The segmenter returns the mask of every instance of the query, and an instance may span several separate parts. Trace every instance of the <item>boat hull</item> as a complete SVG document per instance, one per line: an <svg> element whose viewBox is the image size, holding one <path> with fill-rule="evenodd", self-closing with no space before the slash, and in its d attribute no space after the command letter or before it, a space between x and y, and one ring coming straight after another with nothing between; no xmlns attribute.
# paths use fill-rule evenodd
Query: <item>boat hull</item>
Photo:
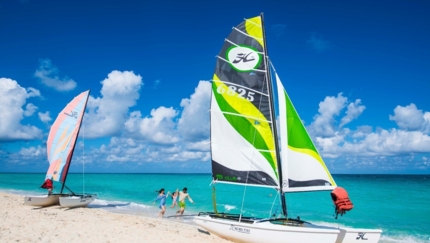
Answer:
<svg viewBox="0 0 430 243"><path fill-rule="evenodd" d="M80 207L87 207L89 203L93 202L94 201L96 197L93 195L73 195L75 196L62 197L59 199L59 203L61 207L71 208Z"/></svg>
<svg viewBox="0 0 430 243"><path fill-rule="evenodd" d="M50 195L43 195L29 196L25 196L24 199L24 204L30 206L39 206L43 207L46 206L59 205L59 198L66 195L62 194L52 194Z"/></svg>
<svg viewBox="0 0 430 243"><path fill-rule="evenodd" d="M201 215L194 218L195 223L210 232L222 238L236 242L254 242L258 243L263 242L280 242L285 243L289 242L296 243L336 243L340 230L336 228L330 227L319 226L308 223L304 223L296 226L290 225L274 224L268 221L263 222L259 221L247 222L238 222L237 220L217 218L210 217L209 215Z"/></svg>

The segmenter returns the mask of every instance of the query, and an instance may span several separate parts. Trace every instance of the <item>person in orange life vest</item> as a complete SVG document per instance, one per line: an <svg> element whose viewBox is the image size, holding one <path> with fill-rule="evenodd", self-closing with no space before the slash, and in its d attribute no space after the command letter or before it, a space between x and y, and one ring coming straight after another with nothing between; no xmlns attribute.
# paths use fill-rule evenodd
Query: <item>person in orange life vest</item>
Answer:
<svg viewBox="0 0 430 243"><path fill-rule="evenodd" d="M53 183L51 179L49 178L47 178L43 184L42 183L41 188L47 189L48 190L48 194L51 194L52 192L53 187Z"/></svg>

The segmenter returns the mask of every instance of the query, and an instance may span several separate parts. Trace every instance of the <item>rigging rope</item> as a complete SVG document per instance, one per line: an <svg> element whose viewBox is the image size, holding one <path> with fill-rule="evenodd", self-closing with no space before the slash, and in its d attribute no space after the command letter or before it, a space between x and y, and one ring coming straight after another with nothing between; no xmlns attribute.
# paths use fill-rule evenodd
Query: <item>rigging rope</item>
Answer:
<svg viewBox="0 0 430 243"><path fill-rule="evenodd" d="M82 170L83 174L82 172L83 182L83 196L85 193L85 169L84 165L85 159L85 153L84 155L85 151L84 152L85 144L85 139L84 141L85 134L85 130L86 129L82 128L83 132L82 140L83 144L83 153L82 162L83 168Z"/></svg>

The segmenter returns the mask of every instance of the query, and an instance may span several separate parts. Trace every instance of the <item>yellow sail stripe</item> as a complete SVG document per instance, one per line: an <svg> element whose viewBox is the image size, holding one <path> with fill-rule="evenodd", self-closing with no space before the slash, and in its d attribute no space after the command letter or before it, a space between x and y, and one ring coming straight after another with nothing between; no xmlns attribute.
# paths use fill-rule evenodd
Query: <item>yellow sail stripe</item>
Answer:
<svg viewBox="0 0 430 243"><path fill-rule="evenodd" d="M56 157L58 153L63 153L66 147L69 143L73 134L73 132L68 134L67 135L68 126L67 128L66 126L61 135L58 143L59 145L55 151L53 157L54 158ZM68 135L67 137L65 136Z"/></svg>
<svg viewBox="0 0 430 243"><path fill-rule="evenodd" d="M306 154L310 156L319 162L326 172L330 180L330 182L332 185L336 185L331 175L331 174L323 161L320 155L314 151L309 149L301 148L295 148L289 145L288 144L288 148L299 153Z"/></svg>
<svg viewBox="0 0 430 243"><path fill-rule="evenodd" d="M222 93L224 94L220 94L228 103L233 109L235 109L238 113L257 118L259 123L260 124L256 125L255 124L256 119L252 119L244 116L255 128L260 133L266 144L269 150L274 150L274 142L272 138L271 129L270 125L264 116L251 102L246 99L239 96L237 92L234 92L232 96L227 92ZM228 87L218 78L216 74L214 74L213 79L217 87L222 86L221 88L227 91ZM276 162L275 153L270 152L274 162L275 160ZM244 102L249 103L246 105L244 105Z"/></svg>
<svg viewBox="0 0 430 243"><path fill-rule="evenodd" d="M262 25L261 17L259 16L256 17L248 19L246 19L245 24L246 31L250 36L254 37L254 39L260 43L263 48L264 48L263 32Z"/></svg>

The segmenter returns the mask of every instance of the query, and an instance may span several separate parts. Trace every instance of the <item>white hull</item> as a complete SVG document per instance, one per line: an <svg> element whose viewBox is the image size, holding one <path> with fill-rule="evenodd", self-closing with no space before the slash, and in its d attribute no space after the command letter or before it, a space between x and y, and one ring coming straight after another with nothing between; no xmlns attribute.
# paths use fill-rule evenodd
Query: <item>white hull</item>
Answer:
<svg viewBox="0 0 430 243"><path fill-rule="evenodd" d="M80 207L87 207L89 203L93 202L95 200L95 196L89 195L83 195L85 196L78 195L80 196L75 196L61 197L59 200L59 202L61 207L71 208Z"/></svg>
<svg viewBox="0 0 430 243"><path fill-rule="evenodd" d="M59 205L59 198L62 196L66 196L63 194L54 194L52 195L43 195L29 196L25 196L24 199L24 204L30 206L42 206L40 207L46 206Z"/></svg>
<svg viewBox="0 0 430 243"><path fill-rule="evenodd" d="M250 223L244 222L240 222L230 219L212 218L207 215L194 217L196 224L204 228L210 232L222 238L237 242L262 243L260 242L285 243L289 242L294 243L335 243L340 232L339 229L328 227L314 225L307 223L302 224L299 226L275 224L267 221L263 222L254 221Z"/></svg>
<svg viewBox="0 0 430 243"><path fill-rule="evenodd" d="M246 242L253 243L268 242L275 243L279 242L286 243L328 243L357 242L364 239L358 238L358 234L364 233L365 242L368 243L378 243L381 232L381 230L349 229L340 229L333 227L328 227L315 225L305 222L303 224L291 225L275 224L268 221L262 222L255 221L241 222L240 223L236 220L219 218L213 218L208 215L196 216L194 220L196 224L202 227L211 233L223 238L236 242Z"/></svg>

